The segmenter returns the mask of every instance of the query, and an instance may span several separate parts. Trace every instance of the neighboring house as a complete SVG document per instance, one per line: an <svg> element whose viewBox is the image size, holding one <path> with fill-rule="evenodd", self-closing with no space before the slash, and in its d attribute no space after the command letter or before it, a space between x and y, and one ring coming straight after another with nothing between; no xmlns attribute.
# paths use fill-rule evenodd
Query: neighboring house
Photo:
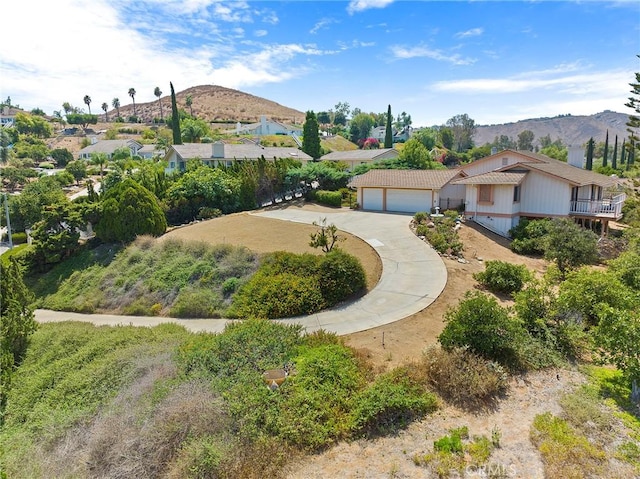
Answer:
<svg viewBox="0 0 640 479"><path fill-rule="evenodd" d="M264 115L260 117L260 122L250 124L242 125L239 122L236 126L235 133L239 135L253 135L257 136L272 135L302 135L302 129L297 127L285 125L279 122L267 119Z"/></svg>
<svg viewBox="0 0 640 479"><path fill-rule="evenodd" d="M403 142L407 141L410 137L412 133L411 127L404 127L403 129L399 130L394 127L392 127L393 142ZM386 126L379 126L372 129L370 137L377 139L383 145L386 135Z"/></svg>
<svg viewBox="0 0 640 479"><path fill-rule="evenodd" d="M156 149L156 144L145 144L138 150L137 155L144 159L151 159L157 156L162 156L162 150Z"/></svg>
<svg viewBox="0 0 640 479"><path fill-rule="evenodd" d="M382 149L355 150L339 151L335 151L321 157L320 161L328 161L343 162L347 164L349 170L354 170L352 169L361 164L374 163L384 159L393 159L398 157L399 155L398 151L392 148L380 148Z"/></svg>
<svg viewBox="0 0 640 479"><path fill-rule="evenodd" d="M124 139L122 140L104 140L98 141L80 150L78 158L83 159L89 159L93 154L100 153L104 153L110 158L116 150L123 148L128 148L133 156L137 155L144 145L132 139Z"/></svg>
<svg viewBox="0 0 640 479"><path fill-rule="evenodd" d="M235 161L250 160L255 160L263 157L268 160L283 158L289 158L299 160L303 165L313 160L310 156L297 148L287 147L266 147L252 143L248 144L226 144L218 141L214 143L190 143L179 145L172 145L165 156L168 166L165 171L170 173L176 170L183 171L186 167L186 161L193 159L197 159L210 166L216 166L220 165L231 166Z"/></svg>
<svg viewBox="0 0 640 479"><path fill-rule="evenodd" d="M466 177L452 181L453 185L464 185L466 189L465 215L481 225L503 236L523 218L573 218L584 222L599 221L603 224L602 232L606 232L609 220L619 220L622 216L622 206L626 198L617 178L603 175L579 167L582 163L582 156L567 163L529 152L505 150L461 167Z"/></svg>
<svg viewBox="0 0 640 479"><path fill-rule="evenodd" d="M0 113L0 127L6 127L8 128L13 126L17 113L24 111L22 110L5 106Z"/></svg>
<svg viewBox="0 0 640 479"><path fill-rule="evenodd" d="M453 180L462 177L463 173L459 169L436 170L410 170L372 169L366 173L353 178L348 187L357 188L357 200L361 208L365 210L414 213L420 211L431 212L433 208L438 207L442 209L457 208L463 204L465 196L465 187L451 184Z"/></svg>

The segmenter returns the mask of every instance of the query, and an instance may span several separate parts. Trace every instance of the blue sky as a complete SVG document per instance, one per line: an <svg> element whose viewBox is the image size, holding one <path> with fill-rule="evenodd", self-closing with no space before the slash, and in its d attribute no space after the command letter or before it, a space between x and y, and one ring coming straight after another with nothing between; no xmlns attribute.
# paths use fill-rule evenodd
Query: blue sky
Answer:
<svg viewBox="0 0 640 479"><path fill-rule="evenodd" d="M229 2L210 0L22 0L3 3L3 45L0 49L0 98L8 97L27 110L38 106L50 114L66 101L82 108L84 94L92 98L92 112L101 112L100 105L118 96L122 105L130 103L129 88L137 89L136 102L153 101L156 85L167 95L171 80L178 92L195 85L215 84L247 92L299 110L327 111L343 101L366 112L384 112L391 103L393 116L404 111L412 116L414 127L441 124L456 114L466 113L479 124L501 123L544 116L593 114L607 109L630 114L625 106L635 71L640 71L640 2L548 1L521 2L356 0L350 1Z"/></svg>

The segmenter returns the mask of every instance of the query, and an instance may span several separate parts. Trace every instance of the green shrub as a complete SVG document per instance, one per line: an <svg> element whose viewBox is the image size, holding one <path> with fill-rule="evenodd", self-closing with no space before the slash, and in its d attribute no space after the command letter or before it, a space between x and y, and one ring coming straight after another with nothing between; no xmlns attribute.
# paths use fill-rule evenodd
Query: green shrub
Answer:
<svg viewBox="0 0 640 479"><path fill-rule="evenodd" d="M526 282L532 279L532 275L525 265L517 265L507 262L495 260L491 260L486 262L484 271L476 273L474 273L473 277L492 292L497 293L513 294L520 291Z"/></svg>
<svg viewBox="0 0 640 479"><path fill-rule="evenodd" d="M362 291L366 286L366 278L364 270L359 260L355 257L338 249L335 249L321 257L318 270L318 279L322 295L327 306L333 306L344 299Z"/></svg>
<svg viewBox="0 0 640 479"><path fill-rule="evenodd" d="M478 292L467 292L457 308L448 310L445 316L446 325L438 339L444 348L449 350L455 347L461 347L468 346L471 351L487 359L496 361L509 366L518 366L517 347L524 333L524 328L515 320L509 317L508 311L500 306L495 298Z"/></svg>
<svg viewBox="0 0 640 479"><path fill-rule="evenodd" d="M424 366L427 381L439 394L459 407L470 409L476 409L489 406L508 389L508 377L506 372L499 364L484 359L470 351L468 347L455 347L448 350L432 347L423 354L422 362Z"/></svg>
<svg viewBox="0 0 640 479"><path fill-rule="evenodd" d="M227 297L235 293L241 284L241 280L235 277L231 277L224 281L222 285L222 292L225 297Z"/></svg>
<svg viewBox="0 0 640 479"><path fill-rule="evenodd" d="M353 411L355 431L369 436L389 433L405 427L413 419L420 417L436 408L436 400L434 396L426 392L423 387L414 380L405 368L398 368L389 373L378 376L373 384L360 393L356 399Z"/></svg>
<svg viewBox="0 0 640 479"><path fill-rule="evenodd" d="M336 207L340 207L342 202L342 196L340 191L334 191L318 190L315 194L315 199L318 203Z"/></svg>
<svg viewBox="0 0 640 479"><path fill-rule="evenodd" d="M217 291L206 288L199 288L197 289L186 287L181 290L170 309L169 316L179 318L204 318L221 317L221 311L223 310L222 299Z"/></svg>
<svg viewBox="0 0 640 479"><path fill-rule="evenodd" d="M428 216L427 212L421 211L423 212L416 212L414 215L413 219L415 223L419 225L425 223L428 217Z"/></svg>
<svg viewBox="0 0 640 479"><path fill-rule="evenodd" d="M17 245L19 244L23 244L27 243L27 234L24 232L15 232L17 233L12 233L12 240L13 244Z"/></svg>
<svg viewBox="0 0 640 479"><path fill-rule="evenodd" d="M509 231L509 235L513 240L510 246L513 251L519 254L528 255L540 255L544 254L544 243L543 239L549 231L551 226L550 220L546 219L534 220L529 220L523 217L516 226Z"/></svg>
<svg viewBox="0 0 640 479"><path fill-rule="evenodd" d="M462 439L469 439L468 429L465 425L459 428L450 429L450 435L446 435L434 442L434 450L451 454L463 454L464 450Z"/></svg>
<svg viewBox="0 0 640 479"><path fill-rule="evenodd" d="M429 227L425 225L419 225L416 230L416 234L420 236L424 236L426 240L430 243L433 248L441 254L449 254L458 255L462 253L463 245L455 228L455 221L451 218L445 217L439 219L434 222L434 227Z"/></svg>

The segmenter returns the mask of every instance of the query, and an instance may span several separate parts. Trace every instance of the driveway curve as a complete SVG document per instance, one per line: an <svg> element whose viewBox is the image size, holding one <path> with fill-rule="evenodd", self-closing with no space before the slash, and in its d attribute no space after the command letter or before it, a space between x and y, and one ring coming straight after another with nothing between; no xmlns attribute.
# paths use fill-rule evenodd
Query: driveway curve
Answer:
<svg viewBox="0 0 640 479"><path fill-rule="evenodd" d="M371 245L381 257L383 269L379 282L369 293L355 301L339 307L306 316L277 320L287 324L301 324L308 333L322 329L341 335L357 332L392 323L418 312L430 305L443 292L447 279L446 268L440 256L426 243L415 236L409 227L411 217L403 214L375 213L343 209L328 213L290 207L282 209L262 211L253 214L286 221L292 221L310 224L326 218L327 224L334 224L340 229L359 237ZM53 322L69 320L89 321L97 325L121 325L152 326L162 323L171 322L179 324L192 331L221 332L228 320L222 319L193 319L185 320L169 318L70 313L45 310L35 310L36 319L41 322Z"/></svg>

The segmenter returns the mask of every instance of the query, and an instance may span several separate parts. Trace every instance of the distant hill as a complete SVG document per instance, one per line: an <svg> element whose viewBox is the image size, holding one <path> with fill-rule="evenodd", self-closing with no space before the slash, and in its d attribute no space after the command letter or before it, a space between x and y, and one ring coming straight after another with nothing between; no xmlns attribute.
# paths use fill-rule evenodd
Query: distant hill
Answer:
<svg viewBox="0 0 640 479"><path fill-rule="evenodd" d="M303 124L305 117L305 113L279 104L269 100L236 90L214 85L202 85L189 88L183 91L176 92L176 100L179 108L190 111L186 104L186 98L191 94L193 114L198 118L208 121L225 121L230 123L243 122L257 122L262 114L268 118L288 124ZM154 118L160 118L160 108L157 100L145 103L136 103L136 114L144 121L150 121ZM164 91L161 100L164 117L171 115L171 100L169 91ZM124 101L131 98L121 98L120 115L126 120L133 112L133 103L124 105ZM114 109L108 113L111 118L115 113Z"/></svg>
<svg viewBox="0 0 640 479"><path fill-rule="evenodd" d="M516 141L518 136L522 131L529 130L535 134L534 146L539 138L550 134L551 140L561 139L564 145L584 145L592 136L596 142L604 142L608 129L610 145L614 142L615 136L618 135L619 143L628 136L626 129L626 123L628 119L628 114L619 113L607 110L603 112L588 116L575 116L571 115L548 118L540 118L523 120L513 123L494 125L486 125L478 126L474 138L474 142L478 146L493 142L496 136L505 135L512 138Z"/></svg>

